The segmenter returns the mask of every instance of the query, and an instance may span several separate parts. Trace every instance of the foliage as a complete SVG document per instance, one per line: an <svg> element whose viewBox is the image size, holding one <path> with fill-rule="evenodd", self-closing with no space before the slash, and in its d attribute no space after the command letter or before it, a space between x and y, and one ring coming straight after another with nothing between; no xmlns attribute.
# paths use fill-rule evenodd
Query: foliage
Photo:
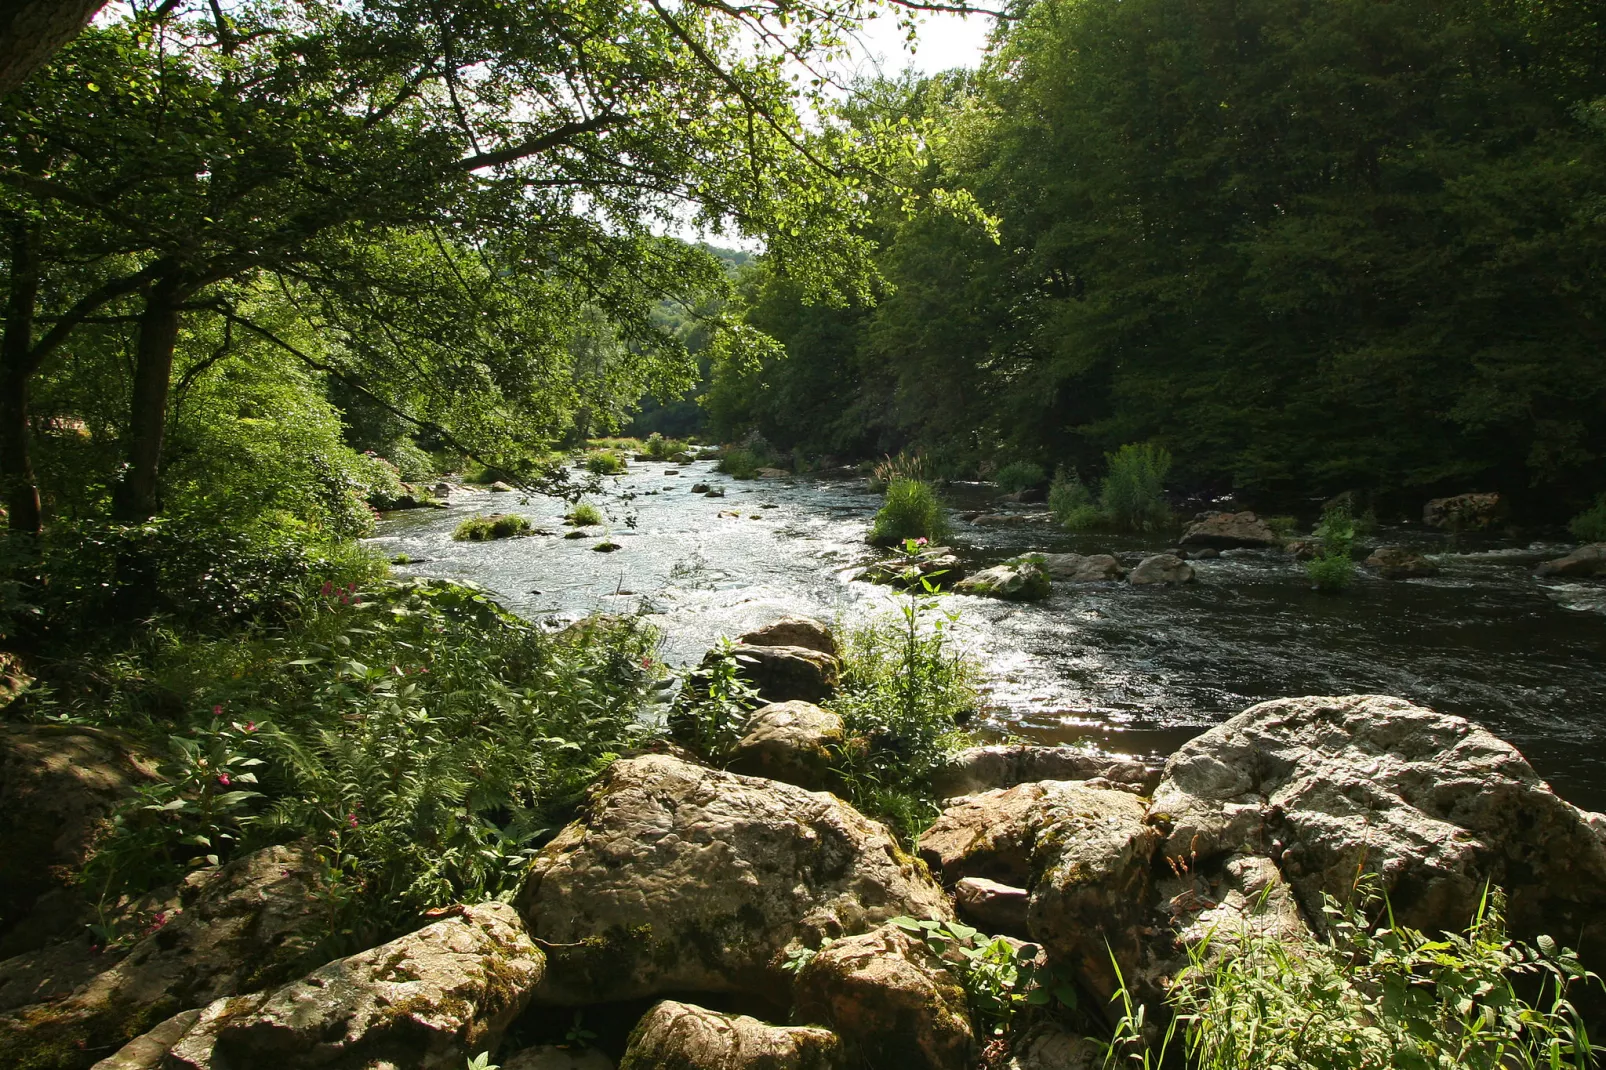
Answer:
<svg viewBox="0 0 1606 1070"><path fill-rule="evenodd" d="M1541 936L1535 949L1510 939L1505 928L1503 895L1489 893L1465 933L1434 937L1392 922L1373 930L1359 908L1326 900L1327 940L1290 945L1282 939L1248 932L1235 935L1217 951L1208 940L1189 950L1189 962L1168 997L1184 1036L1188 1064L1203 1070L1252 1070L1299 1066L1338 1070L1422 1070L1443 1067L1490 1069L1593 1066L1595 1057L1583 1023L1569 998L1573 986L1599 980L1585 971L1574 953ZM1132 1041L1139 1030L1130 1010L1117 1032L1117 1042ZM1132 1057L1146 1067L1152 1057L1145 1051Z"/></svg>
<svg viewBox="0 0 1606 1070"><path fill-rule="evenodd" d="M1068 470L1062 466L1056 470L1050 486L1047 501L1050 512L1058 524L1069 531L1080 531L1089 530L1103 525L1105 521L1104 515L1093 502L1091 492L1074 470Z"/></svg>
<svg viewBox="0 0 1606 1070"><path fill-rule="evenodd" d="M610 450L596 450L585 453L583 464L586 470L595 475L620 475L626 471L626 461L620 453Z"/></svg>
<svg viewBox="0 0 1606 1070"><path fill-rule="evenodd" d="M1106 474L1100 485L1099 508L1118 529L1130 531L1155 530L1170 523L1171 513L1163 498L1164 483L1172 465L1171 455L1166 449L1149 444L1129 444L1106 456Z"/></svg>
<svg viewBox="0 0 1606 1070"><path fill-rule="evenodd" d="M594 504L587 502L582 502L573 506L565 515L565 523L576 526L594 526L604 523L604 517L600 509Z"/></svg>
<svg viewBox="0 0 1606 1070"><path fill-rule="evenodd" d="M1577 515L1569 522L1568 529L1575 538L1584 543L1606 542L1606 495L1601 495L1592 507Z"/></svg>
<svg viewBox="0 0 1606 1070"><path fill-rule="evenodd" d="M1295 517L1287 515L1270 515L1262 518L1266 525L1279 537L1286 538L1294 533L1297 529L1298 523Z"/></svg>
<svg viewBox="0 0 1606 1070"><path fill-rule="evenodd" d="M485 541L513 537L529 533L531 526L527 518L516 514L493 514L464 519L453 532L453 539L460 541Z"/></svg>
<svg viewBox="0 0 1606 1070"><path fill-rule="evenodd" d="M1319 544L1316 556L1306 563L1307 572L1317 590L1323 593L1336 593L1345 589L1352 581L1354 571L1353 550L1356 528L1348 502L1340 500L1328 506L1314 532Z"/></svg>
<svg viewBox="0 0 1606 1070"><path fill-rule="evenodd" d="M723 450L716 465L718 470L741 480L756 478L760 467L770 467L768 458L749 448L740 446L734 446Z"/></svg>
<svg viewBox="0 0 1606 1070"><path fill-rule="evenodd" d="M971 1017L983 1035L1001 1036L1008 1033L1016 1015L1028 1007L1042 1007L1057 1004L1074 1010L1079 1002L1074 988L1037 963L1043 948L1030 942L1018 946L1003 936L986 936L976 928L956 922L899 916L889 922L922 942L955 973L967 995Z"/></svg>
<svg viewBox="0 0 1606 1070"><path fill-rule="evenodd" d="M946 538L951 532L946 510L932 486L924 481L908 479L896 479L887 485L884 500L873 521L868 538L873 545L895 545L909 539L923 538L935 542Z"/></svg>
<svg viewBox="0 0 1606 1070"><path fill-rule="evenodd" d="M684 452L687 447L687 443L681 440L666 437L656 431L648 436L643 446L643 452L653 460L668 460Z"/></svg>
<svg viewBox="0 0 1606 1070"><path fill-rule="evenodd" d="M555 831L598 770L646 731L641 717L657 673L654 633L630 621L583 623L555 637L506 613L477 588L419 579L355 590L326 587L288 627L251 629L216 640L168 640L144 655L142 673L173 692L183 713L169 729L174 756L160 782L118 815L116 830L84 875L90 892L110 899L160 885L188 865L276 842L309 837L325 863L345 913L333 941L363 948L402 929L429 908L505 894L517 886L535 846ZM146 732L111 704L74 710L80 719Z"/></svg>
<svg viewBox="0 0 1606 1070"><path fill-rule="evenodd" d="M728 637L721 636L716 646L702 666L682 678L679 697L670 715L670 729L675 738L709 761L719 763L745 734L748 714L760 704L756 691L742 678L740 661Z"/></svg>
<svg viewBox="0 0 1606 1070"><path fill-rule="evenodd" d="M1006 493L1013 493L1039 486L1046 480L1047 476L1042 466L1034 462L1026 461L1016 461L997 469L994 479L1000 490Z"/></svg>
<svg viewBox="0 0 1606 1070"><path fill-rule="evenodd" d="M927 579L922 590L903 601L897 616L873 621L847 631L841 643L841 686L828 706L843 717L847 738L836 766L856 807L887 822L906 843L912 843L938 814L929 779L952 750L966 742L958 726L976 707L978 670L973 660L955 646L950 632L959 612L942 609L942 596Z"/></svg>

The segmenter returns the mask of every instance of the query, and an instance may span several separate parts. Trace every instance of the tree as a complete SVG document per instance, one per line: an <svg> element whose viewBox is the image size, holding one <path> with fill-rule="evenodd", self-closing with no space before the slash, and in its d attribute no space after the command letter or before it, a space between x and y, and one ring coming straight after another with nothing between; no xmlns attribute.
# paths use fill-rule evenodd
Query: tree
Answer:
<svg viewBox="0 0 1606 1070"><path fill-rule="evenodd" d="M33 73L45 64L57 50L77 35L95 14L104 6L105 0L14 0L0 14L0 98L16 89Z"/></svg>

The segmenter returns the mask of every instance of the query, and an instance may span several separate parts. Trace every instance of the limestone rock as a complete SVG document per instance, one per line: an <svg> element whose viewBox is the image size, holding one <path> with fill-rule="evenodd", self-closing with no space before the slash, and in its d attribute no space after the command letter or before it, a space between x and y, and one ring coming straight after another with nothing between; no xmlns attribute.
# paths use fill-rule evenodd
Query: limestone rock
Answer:
<svg viewBox="0 0 1606 1070"><path fill-rule="evenodd" d="M1476 530L1490 527L1499 517L1502 510L1502 502L1499 493L1470 493L1430 500L1424 507L1423 520L1428 526L1452 531Z"/></svg>
<svg viewBox="0 0 1606 1070"><path fill-rule="evenodd" d="M798 1018L826 1026L842 1038L855 1065L920 1070L968 1070L974 1041L964 990L923 942L889 924L871 932L837 941L820 951L798 974L795 992Z"/></svg>
<svg viewBox="0 0 1606 1070"><path fill-rule="evenodd" d="M490 485L489 490L493 492L502 493L512 492L515 489L510 485L502 481L496 481Z"/></svg>
<svg viewBox="0 0 1606 1070"><path fill-rule="evenodd" d="M1041 564L1029 558L1000 564L968 576L953 586L956 592L967 594L980 595L1014 601L1032 601L1044 599L1051 593L1051 580Z"/></svg>
<svg viewBox="0 0 1606 1070"><path fill-rule="evenodd" d="M1426 577L1439 574L1440 568L1421 554L1402 547L1378 547L1363 561L1364 567L1377 569L1383 579L1402 579Z"/></svg>
<svg viewBox="0 0 1606 1070"><path fill-rule="evenodd" d="M615 1064L606 1054L595 1048L574 1049L552 1045L540 1045L524 1049L500 1061L501 1070L615 1070Z"/></svg>
<svg viewBox="0 0 1606 1070"><path fill-rule="evenodd" d="M1013 1042L1010 1060L1005 1065L1005 1070L1102 1070L1106 1064L1103 1051L1099 1045L1090 1039L1073 1034L1057 1023L1044 1020L1032 1026Z"/></svg>
<svg viewBox="0 0 1606 1070"><path fill-rule="evenodd" d="M1077 583L1089 583L1119 580L1125 577L1126 571L1114 556L1106 554L1084 555L1070 553L1042 555L1044 567L1053 580Z"/></svg>
<svg viewBox="0 0 1606 1070"><path fill-rule="evenodd" d="M1132 585L1157 584L1183 584L1193 582L1195 578L1194 568L1173 554L1158 554L1144 558L1135 569L1130 572L1128 578Z"/></svg>
<svg viewBox="0 0 1606 1070"><path fill-rule="evenodd" d="M807 648L834 657L838 654L837 644L829 626L817 620L801 616L789 615L742 635L737 643L754 646L786 646Z"/></svg>
<svg viewBox="0 0 1606 1070"><path fill-rule="evenodd" d="M1183 548L1208 547L1219 550L1245 548L1272 548L1278 546L1281 540L1269 526L1251 511L1233 513L1211 511L1188 527L1180 542Z"/></svg>
<svg viewBox="0 0 1606 1070"><path fill-rule="evenodd" d="M897 845L886 829L833 796L775 782L707 769L668 755L648 755L616 762L600 777L582 817L563 831L538 857L516 902L535 936L549 945L549 970L538 999L547 1003L575 1004L688 992L745 992L784 1007L789 1001L789 977L781 966L787 949L864 931L898 915L951 917L945 895Z"/></svg>
<svg viewBox="0 0 1606 1070"><path fill-rule="evenodd" d="M1159 780L1159 770L1134 758L1067 746L1009 745L993 745L965 749L952 756L933 776L933 790L939 798L948 798L1042 780L1085 780L1100 778L1116 784L1136 787L1144 794L1150 794Z"/></svg>
<svg viewBox="0 0 1606 1070"><path fill-rule="evenodd" d="M1271 856L1299 895L1307 919L1320 920L1321 893L1346 896L1359 869L1378 872L1400 923L1432 932L1464 928L1488 881L1507 890L1510 927L1520 936L1548 933L1571 943L1583 934L1586 953L1606 945L1606 817L1583 813L1554 794L1514 747L1462 718L1443 714L1389 696L1289 698L1258 704L1186 744L1171 758L1151 808L1150 820L1167 831L1164 851L1173 858L1208 857L1236 852Z"/></svg>
<svg viewBox="0 0 1606 1070"><path fill-rule="evenodd" d="M793 701L817 702L834 694L839 680L839 665L835 657L810 648L798 646L764 646L737 644L730 650L738 663L740 675L757 690L759 697L772 704ZM711 650L705 657L703 667L708 668L720 654Z"/></svg>
<svg viewBox="0 0 1606 1070"><path fill-rule="evenodd" d="M1575 578L1606 575L1606 543L1597 543L1580 547L1563 557L1541 563L1536 570L1536 575Z"/></svg>
<svg viewBox="0 0 1606 1070"><path fill-rule="evenodd" d="M982 877L1014 885L1027 885L1035 878L1039 834L1074 814L1102 812L1108 808L1142 817L1144 805L1127 794L1061 781L1041 781L975 795L952 804L919 838L919 853L930 869L950 885L963 877Z"/></svg>
<svg viewBox="0 0 1606 1070"><path fill-rule="evenodd" d="M1051 960L1073 970L1084 985L1100 998L1100 1005L1118 989L1110 959L1112 952L1128 976L1135 974L1145 945L1139 929L1146 923L1153 856L1160 836L1144 822L1145 803L1129 793L1080 787L1070 804L1056 803L1049 812L1050 823L1037 829L1029 914L1029 934L1048 950Z"/></svg>
<svg viewBox="0 0 1606 1070"><path fill-rule="evenodd" d="M193 873L180 887L182 910L163 920L122 959L62 1000L21 1009L0 1019L0 1065L10 1065L16 1053L49 1045L88 1052L122 1044L145 1030L151 1021L234 994L274 984L306 967L306 957L329 928L319 884L320 865L310 848L297 845L266 848L216 868ZM69 1064L88 1066L92 1058Z"/></svg>
<svg viewBox="0 0 1606 1070"><path fill-rule="evenodd" d="M1312 939L1312 933L1301 914L1295 895L1270 857L1238 854L1229 856L1221 865L1162 882L1160 893L1182 946L1195 946L1208 937L1212 951L1217 952L1235 945L1245 935L1272 937L1286 944Z"/></svg>
<svg viewBox="0 0 1606 1070"><path fill-rule="evenodd" d="M71 881L107 827L111 812L140 785L156 777L155 757L118 733L83 726L0 724L0 880L0 958L36 948L72 928L81 899ZM60 917L55 924L42 924L38 918L19 931L15 927L47 893L62 901L51 913Z"/></svg>
<svg viewBox="0 0 1606 1070"><path fill-rule="evenodd" d="M734 747L726 766L733 772L756 777L764 777L815 790L829 786L832 746L843 740L844 728L841 717L808 702L794 701L769 705L754 711L746 727L746 734Z"/></svg>
<svg viewBox="0 0 1606 1070"><path fill-rule="evenodd" d="M727 1015L688 1004L665 1000L652 1007L631 1033L619 1070L833 1070L840 1065L840 1041L834 1033L819 1027L770 1025L745 1015Z"/></svg>
<svg viewBox="0 0 1606 1070"><path fill-rule="evenodd" d="M1028 908L1029 894L1026 889L979 877L963 877L955 883L954 891L956 908L965 920L991 934L1025 935L1028 931Z"/></svg>

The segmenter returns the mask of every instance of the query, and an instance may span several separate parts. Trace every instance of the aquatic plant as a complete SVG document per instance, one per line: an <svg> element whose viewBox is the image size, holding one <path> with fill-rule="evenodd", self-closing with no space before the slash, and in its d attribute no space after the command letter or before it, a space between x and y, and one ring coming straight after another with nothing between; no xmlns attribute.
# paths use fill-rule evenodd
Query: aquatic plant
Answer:
<svg viewBox="0 0 1606 1070"><path fill-rule="evenodd" d="M995 475L994 479L1000 490L1006 493L1014 493L1038 486L1044 482L1047 477L1043 467L1035 462L1025 461L1015 461L1001 467Z"/></svg>
<svg viewBox="0 0 1606 1070"><path fill-rule="evenodd" d="M604 522L603 514L597 506L588 502L582 502L573 506L565 515L565 523L574 526L590 526L599 525Z"/></svg>
<svg viewBox="0 0 1606 1070"><path fill-rule="evenodd" d="M1171 522L1171 513L1163 497L1164 483L1172 465L1172 457L1166 449L1150 444L1129 444L1106 456L1107 470L1100 487L1099 508L1113 526L1126 531L1145 531L1163 527Z"/></svg>
<svg viewBox="0 0 1606 1070"><path fill-rule="evenodd" d="M459 541L483 541L506 538L526 534L530 529L531 525L525 517L515 514L495 514L469 518L460 523L452 535L453 539Z"/></svg>
<svg viewBox="0 0 1606 1070"><path fill-rule="evenodd" d="M1050 512L1059 525L1069 531L1085 531L1104 526L1106 520L1103 513L1093 502L1092 492L1081 480L1076 472L1061 466L1056 471L1050 486L1047 501Z"/></svg>
<svg viewBox="0 0 1606 1070"><path fill-rule="evenodd" d="M1353 546L1355 535L1355 524L1347 501L1339 500L1328 506L1314 532L1319 545L1316 556L1306 563L1306 570L1316 589L1323 593L1337 593L1347 588L1354 576Z"/></svg>
<svg viewBox="0 0 1606 1070"><path fill-rule="evenodd" d="M647 439L643 445L641 451L654 460L665 460L685 452L688 443L682 441L665 437L657 432L653 432Z"/></svg>
<svg viewBox="0 0 1606 1070"><path fill-rule="evenodd" d="M911 454L901 452L896 455L888 455L873 464L868 482L871 491L883 491L892 483L899 480L931 481L933 473L929 459L923 454L918 452Z"/></svg>
<svg viewBox="0 0 1606 1070"><path fill-rule="evenodd" d="M618 475L626 471L626 463L624 458L620 453L610 450L597 450L586 453L583 460L583 464L586 470L596 475Z"/></svg>
<svg viewBox="0 0 1606 1070"><path fill-rule="evenodd" d="M946 511L932 486L924 481L898 478L887 486L884 502L875 517L868 537L871 544L885 546L899 544L909 539L924 538L935 542L945 538L951 531Z"/></svg>

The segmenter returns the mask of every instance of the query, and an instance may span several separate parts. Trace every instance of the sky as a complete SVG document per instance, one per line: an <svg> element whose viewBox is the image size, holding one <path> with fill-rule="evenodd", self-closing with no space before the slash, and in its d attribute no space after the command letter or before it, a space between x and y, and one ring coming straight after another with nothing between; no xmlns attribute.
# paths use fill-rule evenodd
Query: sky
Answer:
<svg viewBox="0 0 1606 1070"><path fill-rule="evenodd" d="M882 74L895 75L911 65L922 74L930 74L957 67L978 67L993 20L983 15L963 16L931 13L920 22L916 52L911 56L894 18L889 15L874 20L863 37L863 54L858 58L865 74L873 74L878 63Z"/></svg>

